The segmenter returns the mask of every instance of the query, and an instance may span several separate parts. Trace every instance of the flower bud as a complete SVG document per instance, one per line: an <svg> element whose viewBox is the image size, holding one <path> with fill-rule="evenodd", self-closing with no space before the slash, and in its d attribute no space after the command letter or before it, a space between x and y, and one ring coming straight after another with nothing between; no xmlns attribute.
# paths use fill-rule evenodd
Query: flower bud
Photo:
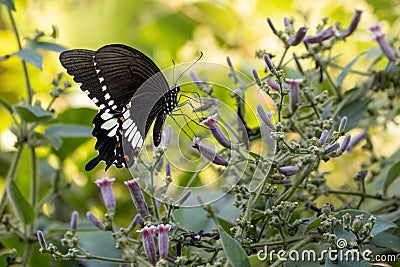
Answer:
<svg viewBox="0 0 400 267"><path fill-rule="evenodd" d="M219 102L219 100L215 98L210 98L212 99L208 99L206 103L205 103L199 107L193 110L195 112L199 112L207 110L211 108L211 107L218 106Z"/></svg>
<svg viewBox="0 0 400 267"><path fill-rule="evenodd" d="M166 224L167 225L161 224L156 227L156 230L158 234L158 242L159 254L161 259L166 259L168 255L168 247L169 247L168 243L169 243L168 233L170 230L172 225Z"/></svg>
<svg viewBox="0 0 400 267"><path fill-rule="evenodd" d="M351 152L352 148L355 146L362 140L367 137L367 132L364 128L360 133L351 138L351 139L346 149L348 151L346 152Z"/></svg>
<svg viewBox="0 0 400 267"><path fill-rule="evenodd" d="M182 204L191 196L192 190L189 190L185 191L185 192L180 199L176 201L175 205L179 205L178 206Z"/></svg>
<svg viewBox="0 0 400 267"><path fill-rule="evenodd" d="M233 68L233 65L229 56L226 57L226 58L228 66L231 68Z"/></svg>
<svg viewBox="0 0 400 267"><path fill-rule="evenodd" d="M259 76L256 70L254 69L253 68L252 73L254 78L257 85L260 86L261 86L261 81Z"/></svg>
<svg viewBox="0 0 400 267"><path fill-rule="evenodd" d="M353 16L350 24L349 27L341 32L341 36L342 34L343 38L345 38L351 35L356 29L358 25L361 18L362 11L360 10L356 10L354 15Z"/></svg>
<svg viewBox="0 0 400 267"><path fill-rule="evenodd" d="M141 189L138 183L138 179L131 179L133 180L125 181L124 183L128 188L130 192L131 196L132 199L137 210L143 218L144 218L149 215L148 207L146 203Z"/></svg>
<svg viewBox="0 0 400 267"><path fill-rule="evenodd" d="M203 85L203 81L201 80L195 72L191 71L190 70L189 74L192 80L199 89L201 89Z"/></svg>
<svg viewBox="0 0 400 267"><path fill-rule="evenodd" d="M167 162L166 165L166 176L169 177L171 176L171 166L169 162Z"/></svg>
<svg viewBox="0 0 400 267"><path fill-rule="evenodd" d="M263 58L268 68L271 72L275 71L275 68L269 56L267 55L269 54L265 54L264 53Z"/></svg>
<svg viewBox="0 0 400 267"><path fill-rule="evenodd" d="M349 133L348 136L347 134L343 140L342 144L340 146L340 151L342 152L346 151L347 148L349 144L351 139L351 135Z"/></svg>
<svg viewBox="0 0 400 267"><path fill-rule="evenodd" d="M276 33L277 35L277 31L273 24L272 20L269 18L267 18L267 22L269 26L275 35Z"/></svg>
<svg viewBox="0 0 400 267"><path fill-rule="evenodd" d="M307 32L308 28L306 27L300 27L293 37L288 41L288 45L291 46L296 46L302 42Z"/></svg>
<svg viewBox="0 0 400 267"><path fill-rule="evenodd" d="M325 144L329 136L329 131L327 130L323 130L320 137L319 142L320 140L321 144Z"/></svg>
<svg viewBox="0 0 400 267"><path fill-rule="evenodd" d="M143 222L142 218L140 214L136 214L134 218L128 227L127 230L129 232L133 229L139 224L143 224Z"/></svg>
<svg viewBox="0 0 400 267"><path fill-rule="evenodd" d="M95 181L96 185L100 188L103 200L106 207L108 211L114 211L116 207L116 203L114 195L112 188L112 185L115 180L115 178L102 177L104 178L100 179L99 179Z"/></svg>
<svg viewBox="0 0 400 267"><path fill-rule="evenodd" d="M352 227L354 231L354 232L358 233L361 229L363 225L362 219L361 221L360 218L357 217L353 220Z"/></svg>
<svg viewBox="0 0 400 267"><path fill-rule="evenodd" d="M309 35L304 38L304 40L308 43L320 43L334 36L335 36L335 32L332 26L320 32L316 35L312 36Z"/></svg>
<svg viewBox="0 0 400 267"><path fill-rule="evenodd" d="M296 111L297 107L300 97L300 83L304 82L303 81L303 79L286 79L286 81L289 85L290 90L289 93L289 100L291 108L292 113L294 113Z"/></svg>
<svg viewBox="0 0 400 267"><path fill-rule="evenodd" d="M286 176L291 176L295 174L299 171L299 167L297 166L283 166L282 168L281 166L278 170L280 173Z"/></svg>
<svg viewBox="0 0 400 267"><path fill-rule="evenodd" d="M268 126L271 129L275 129L275 125L273 124L271 120L273 113L271 112L266 112L263 107L259 104L256 105L257 113L264 124Z"/></svg>
<svg viewBox="0 0 400 267"><path fill-rule="evenodd" d="M77 211L73 211L71 215L70 225L70 229L73 231L75 231L77 228L78 217L78 213Z"/></svg>
<svg viewBox="0 0 400 267"><path fill-rule="evenodd" d="M212 134L219 143L223 146L227 148L231 148L231 143L230 141L223 132L216 121L216 115L212 115L214 116L209 116L207 119L202 121L202 124L208 127Z"/></svg>
<svg viewBox="0 0 400 267"><path fill-rule="evenodd" d="M89 210L86 214L86 216L91 223L101 230L104 230L105 228L104 224L91 212Z"/></svg>
<svg viewBox="0 0 400 267"><path fill-rule="evenodd" d="M271 88L272 89L276 91L279 91L280 89L280 87L276 82L274 78L269 78L267 81L267 83Z"/></svg>
<svg viewBox="0 0 400 267"><path fill-rule="evenodd" d="M337 150L340 146L340 144L336 142L336 143L333 144L325 148L324 153L327 154L331 153L332 152Z"/></svg>
<svg viewBox="0 0 400 267"><path fill-rule="evenodd" d="M156 226L152 226L148 227L146 226L140 230L136 231L142 235L142 240L144 251L150 263L155 264L156 264L157 260L156 251L153 234L156 229Z"/></svg>
<svg viewBox="0 0 400 267"><path fill-rule="evenodd" d="M346 126L348 118L347 116L343 116L339 125L339 129L337 130L341 133L345 131L344 130Z"/></svg>
<svg viewBox="0 0 400 267"><path fill-rule="evenodd" d="M38 232L37 230L36 236L37 234L37 238L42 250L47 250L47 246L43 232L39 230Z"/></svg>
<svg viewBox="0 0 400 267"><path fill-rule="evenodd" d="M226 166L228 165L228 162L220 155L211 148L207 146L200 142L200 139L197 137L195 137L193 141L193 143L192 147L198 149L201 155L211 162L215 163L214 164Z"/></svg>

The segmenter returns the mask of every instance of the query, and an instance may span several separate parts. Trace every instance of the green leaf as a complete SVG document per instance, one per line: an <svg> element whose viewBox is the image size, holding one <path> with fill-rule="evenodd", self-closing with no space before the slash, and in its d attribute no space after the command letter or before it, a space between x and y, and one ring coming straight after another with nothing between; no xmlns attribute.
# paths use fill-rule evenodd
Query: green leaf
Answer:
<svg viewBox="0 0 400 267"><path fill-rule="evenodd" d="M236 241L229 235L224 231L222 227L219 226L218 229L222 241L222 245L226 255L230 263L233 267L250 267L250 263L246 253L242 247L241 247L237 241Z"/></svg>
<svg viewBox="0 0 400 267"><path fill-rule="evenodd" d="M384 247L389 248L395 251L399 252L400 250L400 237L387 232L381 232L370 241L370 243L375 245L378 247Z"/></svg>
<svg viewBox="0 0 400 267"><path fill-rule="evenodd" d="M11 105L10 105L5 101L2 99L0 99L0 105L4 107L9 113L12 113L12 109Z"/></svg>
<svg viewBox="0 0 400 267"><path fill-rule="evenodd" d="M12 0L0 0L0 4L2 4L6 6L10 9L14 11L16 10L15 7L14 1Z"/></svg>
<svg viewBox="0 0 400 267"><path fill-rule="evenodd" d="M35 50L33 49L28 48L24 48L12 54L18 57L36 67L41 70L42 70L43 59L41 54Z"/></svg>
<svg viewBox="0 0 400 267"><path fill-rule="evenodd" d="M344 80L351 70L352 67L361 56L365 54L363 53L362 53L357 56L349 63L343 68L341 72L338 76L335 83L337 86L341 86Z"/></svg>
<svg viewBox="0 0 400 267"><path fill-rule="evenodd" d="M13 181L11 181L7 183L6 188L8 198L12 207L16 214L16 215L21 222L26 225L32 223L34 219L34 213L35 213L33 208L24 197L17 186Z"/></svg>
<svg viewBox="0 0 400 267"><path fill-rule="evenodd" d="M50 112L45 110L38 106L22 105L14 105L13 107L14 109L23 120L27 122L37 122L47 120L53 117L53 113Z"/></svg>
<svg viewBox="0 0 400 267"><path fill-rule="evenodd" d="M37 48L45 50L53 51L57 52L61 52L67 49L65 47L55 43L49 42L44 42L32 41L31 44L34 48Z"/></svg>
<svg viewBox="0 0 400 267"><path fill-rule="evenodd" d="M399 177L400 177L400 161L398 161L398 162L391 166L391 167L388 172L388 174L385 181L384 186L384 193L386 196L387 190L392 183Z"/></svg>
<svg viewBox="0 0 400 267"><path fill-rule="evenodd" d="M345 105L339 112L340 117L347 116L348 120L345 129L346 132L352 129L357 127L364 113L364 111L368 105L369 101L369 99L363 99L359 100L356 100Z"/></svg>
<svg viewBox="0 0 400 267"><path fill-rule="evenodd" d="M50 126L45 130L45 134L48 135L58 137L92 137L92 127L84 126L82 125L68 124L58 123L60 124L55 124Z"/></svg>

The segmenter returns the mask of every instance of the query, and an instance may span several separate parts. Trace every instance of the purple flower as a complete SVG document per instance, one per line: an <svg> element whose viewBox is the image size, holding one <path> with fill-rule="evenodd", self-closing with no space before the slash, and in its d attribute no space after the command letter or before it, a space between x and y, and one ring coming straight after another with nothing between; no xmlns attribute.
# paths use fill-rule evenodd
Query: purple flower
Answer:
<svg viewBox="0 0 400 267"><path fill-rule="evenodd" d="M340 146L340 144L336 142L336 143L333 144L325 148L324 153L327 154L337 150Z"/></svg>
<svg viewBox="0 0 400 267"><path fill-rule="evenodd" d="M362 11L360 10L356 10L354 15L353 16L350 24L349 27L341 32L341 36L342 34L343 38L345 38L351 35L356 29L358 25L361 18Z"/></svg>
<svg viewBox="0 0 400 267"><path fill-rule="evenodd" d="M355 146L362 140L367 137L367 132L364 128L361 132L352 138L351 139L346 149L348 151L346 152L351 152L352 148Z"/></svg>
<svg viewBox="0 0 400 267"><path fill-rule="evenodd" d="M43 232L39 230L36 234L37 238L42 250L47 250L47 246Z"/></svg>
<svg viewBox="0 0 400 267"><path fill-rule="evenodd" d="M284 185L291 185L292 184L292 180L288 179L283 179L282 181L281 179L281 184Z"/></svg>
<svg viewBox="0 0 400 267"><path fill-rule="evenodd" d="M278 170L280 173L286 176L291 176L295 174L299 171L299 167L297 166L283 166L282 168L281 166Z"/></svg>
<svg viewBox="0 0 400 267"><path fill-rule="evenodd" d="M200 142L200 139L197 137L195 137L193 141L193 143L192 147L197 148L201 155L211 162L216 163L214 164L226 166L228 165L228 162L220 155L211 148Z"/></svg>
<svg viewBox="0 0 400 267"><path fill-rule="evenodd" d="M132 199L137 210L141 215L144 218L149 215L148 207L146 203L141 189L138 183L138 179L131 179L133 180L125 181L124 183L128 188L130 192Z"/></svg>
<svg viewBox="0 0 400 267"><path fill-rule="evenodd" d="M208 127L212 134L219 143L223 146L227 148L231 148L231 143L230 141L220 128L217 122L216 121L216 115L212 115L214 116L210 116L206 119L202 121L202 124Z"/></svg>
<svg viewBox="0 0 400 267"><path fill-rule="evenodd" d="M346 135L340 147L340 151L342 152L346 151L347 148L351 140L351 135L349 134L347 135Z"/></svg>
<svg viewBox="0 0 400 267"><path fill-rule="evenodd" d="M296 111L297 107L300 97L300 83L304 82L303 81L303 79L286 79L286 81L289 85L289 90L290 88L289 95L289 100L291 108L292 113L294 113Z"/></svg>
<svg viewBox="0 0 400 267"><path fill-rule="evenodd" d="M105 228L104 224L91 212L89 210L86 214L86 216L90 222L98 228L102 230L106 229Z"/></svg>
<svg viewBox="0 0 400 267"><path fill-rule="evenodd" d="M149 261L153 264L157 263L156 249L154 241L153 233L155 232L156 228L155 226L152 226L148 227L146 226L140 230L136 231L142 235L142 240L144 251Z"/></svg>
<svg viewBox="0 0 400 267"><path fill-rule="evenodd" d="M254 69L253 68L252 73L254 78L257 85L260 86L262 85L261 82L260 78L256 70Z"/></svg>
<svg viewBox="0 0 400 267"><path fill-rule="evenodd" d="M158 234L158 240L159 254L161 259L166 259L168 255L168 241L169 243L168 233L170 230L172 225L166 224L167 225L161 224L156 227L156 230Z"/></svg>
<svg viewBox="0 0 400 267"><path fill-rule="evenodd" d="M229 56L227 56L226 61L227 59L227 63L230 68L233 68L233 65Z"/></svg>
<svg viewBox="0 0 400 267"><path fill-rule="evenodd" d="M197 108L192 111L199 112L204 111L209 109L210 108L214 106L217 106L219 104L219 100L215 98L210 98L212 99L208 99L204 104Z"/></svg>
<svg viewBox="0 0 400 267"><path fill-rule="evenodd" d="M304 38L304 41L308 43L320 43L334 36L335 36L335 31L332 26L320 32L316 35L312 36L308 35Z"/></svg>
<svg viewBox="0 0 400 267"><path fill-rule="evenodd" d="M78 217L78 213L77 211L73 211L71 215L70 225L70 229L73 231L75 231L77 228Z"/></svg>
<svg viewBox="0 0 400 267"><path fill-rule="evenodd" d="M347 116L343 116L339 125L339 129L337 130L341 133L345 131L344 130L346 126L348 118Z"/></svg>
<svg viewBox="0 0 400 267"><path fill-rule="evenodd" d="M289 18L285 17L284 18L284 24L285 28L291 27L290 26L290 22Z"/></svg>
<svg viewBox="0 0 400 267"><path fill-rule="evenodd" d="M172 127L171 125L167 125L165 128L164 135L163 133L163 138L162 140L163 146L168 146L170 144L172 137Z"/></svg>
<svg viewBox="0 0 400 267"><path fill-rule="evenodd" d="M269 54L265 54L264 53L263 58L268 68L271 72L275 71L275 68L269 56L267 55Z"/></svg>
<svg viewBox="0 0 400 267"><path fill-rule="evenodd" d="M115 178L102 177L104 178L100 179L99 179L95 181L96 185L100 188L103 200L106 207L108 211L114 211L116 207L116 203L114 195L112 188L112 185L115 180Z"/></svg>
<svg viewBox="0 0 400 267"><path fill-rule="evenodd" d="M302 42L306 35L308 28L306 27L300 27L293 37L288 41L288 45L291 46L296 46Z"/></svg>
<svg viewBox="0 0 400 267"><path fill-rule="evenodd" d="M319 142L320 140L321 144L325 144L329 136L329 131L327 130L323 130L320 137Z"/></svg>
<svg viewBox="0 0 400 267"><path fill-rule="evenodd" d="M203 81L201 80L195 72L191 71L190 70L189 74L192 80L199 89L201 89L203 85Z"/></svg>
<svg viewBox="0 0 400 267"><path fill-rule="evenodd" d="M382 24L378 23L371 25L369 29L374 34L374 38L378 43L380 46L382 51L389 60L394 61L396 58L396 56L391 46L389 45L384 37L385 37L385 33L381 31L382 27Z"/></svg>

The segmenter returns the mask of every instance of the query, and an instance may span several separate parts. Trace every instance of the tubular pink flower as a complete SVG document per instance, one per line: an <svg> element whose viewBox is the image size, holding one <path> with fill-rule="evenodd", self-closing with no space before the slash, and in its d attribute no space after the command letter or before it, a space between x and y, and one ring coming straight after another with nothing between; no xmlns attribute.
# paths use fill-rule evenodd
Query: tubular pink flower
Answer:
<svg viewBox="0 0 400 267"><path fill-rule="evenodd" d="M70 229L73 231L75 231L77 229L78 217L78 213L77 211L73 211L71 215L70 225Z"/></svg>
<svg viewBox="0 0 400 267"><path fill-rule="evenodd" d="M297 166L283 166L282 168L281 166L278 170L280 173L286 176L291 176L295 174L299 171L299 167Z"/></svg>
<svg viewBox="0 0 400 267"><path fill-rule="evenodd" d="M196 148L200 153L201 155L211 162L215 163L214 164L226 166L228 165L228 162L220 155L211 148L201 143L200 144L200 140L197 136L196 138L194 138L192 147Z"/></svg>
<svg viewBox="0 0 400 267"><path fill-rule="evenodd" d="M289 93L289 100L291 108L292 113L293 113L297 110L297 106L300 98L300 83L304 82L303 81L303 79L286 79L286 81L289 85L290 90Z"/></svg>
<svg viewBox="0 0 400 267"><path fill-rule="evenodd" d="M100 188L103 200L106 207L108 211L114 211L116 207L116 203L114 195L112 188L112 185L115 180L115 178L102 177L104 178L100 179L99 179L95 181L96 185Z"/></svg>
<svg viewBox="0 0 400 267"><path fill-rule="evenodd" d="M231 148L231 143L229 140L220 128L217 122L216 121L216 115L212 115L214 116L210 116L206 119L202 121L202 124L208 127L212 134L219 143L223 146L227 148Z"/></svg>
<svg viewBox="0 0 400 267"><path fill-rule="evenodd" d="M158 242L159 254L161 259L166 259L168 255L168 250L169 246L168 244L169 242L168 233L170 230L172 225L166 224L167 225L161 224L156 227L156 230L158 234Z"/></svg>
<svg viewBox="0 0 400 267"><path fill-rule="evenodd" d="M302 42L306 35L308 28L306 27L300 27L293 37L288 41L288 44L291 46L296 46Z"/></svg>
<svg viewBox="0 0 400 267"><path fill-rule="evenodd" d="M378 43L380 45L381 49L384 54L389 60L394 61L396 58L396 56L391 46L389 45L384 37L385 37L385 33L381 31L382 29L382 24L378 23L371 25L369 29L374 34L374 38Z"/></svg>
<svg viewBox="0 0 400 267"><path fill-rule="evenodd" d="M156 229L156 226L152 226L148 227L146 226L140 230L136 231L142 235L142 240L144 251L149 261L150 262L154 265L157 261L156 250L153 234Z"/></svg>
<svg viewBox="0 0 400 267"><path fill-rule="evenodd" d="M148 207L146 203L141 189L138 183L138 179L131 179L133 180L125 181L124 183L128 188L130 192L132 199L137 210L141 215L144 218L149 215Z"/></svg>

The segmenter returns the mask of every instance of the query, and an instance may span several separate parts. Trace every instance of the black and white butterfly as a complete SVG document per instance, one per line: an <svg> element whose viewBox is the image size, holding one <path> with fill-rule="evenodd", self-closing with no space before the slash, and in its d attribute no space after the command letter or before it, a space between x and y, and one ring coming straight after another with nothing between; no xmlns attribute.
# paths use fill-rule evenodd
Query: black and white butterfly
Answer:
<svg viewBox="0 0 400 267"><path fill-rule="evenodd" d="M166 115L171 113L177 105L177 95L181 88L177 84L170 89L166 79L154 62L141 52L131 47L120 44L113 44L104 46L96 51L81 49L76 49L65 51L60 54L60 61L62 65L83 90L100 109L98 114L93 119L94 128L91 134L97 139L95 147L99 155L87 163L85 167L87 171L92 170L102 159L106 164L106 171L113 163L117 168L125 167L129 168L133 165L143 145L144 140L154 120L153 139L155 147L160 144L163 126L166 119Z"/></svg>

